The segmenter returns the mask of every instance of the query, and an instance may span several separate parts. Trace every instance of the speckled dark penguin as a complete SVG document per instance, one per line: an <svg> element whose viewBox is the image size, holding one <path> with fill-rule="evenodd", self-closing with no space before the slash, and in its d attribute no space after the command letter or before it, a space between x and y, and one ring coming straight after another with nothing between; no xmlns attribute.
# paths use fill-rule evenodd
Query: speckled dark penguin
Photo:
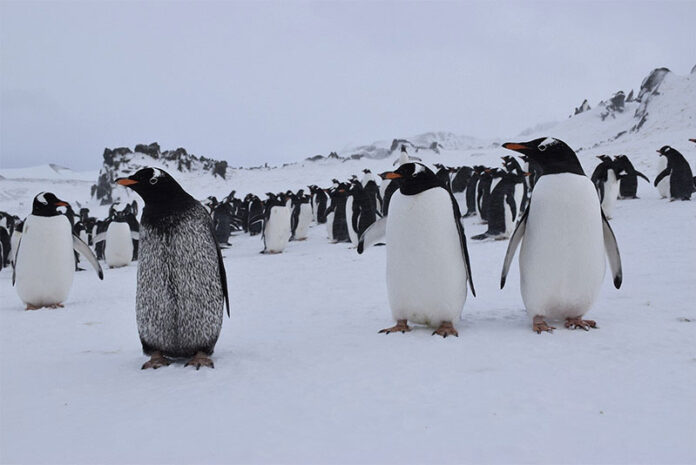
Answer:
<svg viewBox="0 0 696 465"><path fill-rule="evenodd" d="M167 173L155 168L144 168L127 178L119 178L117 182L132 189L142 197L145 203L141 220L139 260L137 279L136 312L138 329L144 352L152 358L142 368L156 368L169 364L169 358L193 357L186 365L214 367L208 356L212 354L220 332L225 302L229 316L229 306L225 271L221 253L213 232L212 220L206 209L192 197Z"/></svg>

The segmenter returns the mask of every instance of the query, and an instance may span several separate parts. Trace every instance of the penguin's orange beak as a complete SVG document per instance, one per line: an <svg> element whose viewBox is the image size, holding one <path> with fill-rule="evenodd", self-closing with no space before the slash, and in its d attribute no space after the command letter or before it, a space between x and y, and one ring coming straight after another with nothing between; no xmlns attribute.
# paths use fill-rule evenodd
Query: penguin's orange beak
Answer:
<svg viewBox="0 0 696 465"><path fill-rule="evenodd" d="M139 182L128 178L120 178L116 180L116 183L120 185L127 186L131 185L136 184Z"/></svg>
<svg viewBox="0 0 696 465"><path fill-rule="evenodd" d="M505 143L501 146L504 148L516 151L528 150L530 148L522 144L516 143Z"/></svg>
<svg viewBox="0 0 696 465"><path fill-rule="evenodd" d="M54 202L54 206L58 207L59 206L64 206L66 207L70 205L67 202L61 201L60 200L55 203Z"/></svg>
<svg viewBox="0 0 696 465"><path fill-rule="evenodd" d="M399 179L403 177L403 176L395 172L389 172L384 174L384 178L387 179Z"/></svg>

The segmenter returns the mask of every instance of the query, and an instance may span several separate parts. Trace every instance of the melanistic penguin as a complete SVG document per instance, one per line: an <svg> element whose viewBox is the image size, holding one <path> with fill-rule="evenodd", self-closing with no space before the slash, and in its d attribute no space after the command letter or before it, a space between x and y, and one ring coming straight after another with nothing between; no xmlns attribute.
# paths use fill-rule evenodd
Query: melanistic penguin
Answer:
<svg viewBox="0 0 696 465"><path fill-rule="evenodd" d="M225 269L220 248L215 239L212 220L206 208L189 194L164 170L147 167L126 178L118 178L116 182L133 190L143 198L145 205L141 216L140 249L137 278L136 307L136 319L143 351L152 358L141 367L154 369L171 364L172 358L189 358L186 364L198 369L202 366L215 367L210 358L220 333L225 303L229 314L229 304Z"/></svg>
<svg viewBox="0 0 696 465"><path fill-rule="evenodd" d="M393 195L389 215L373 224L361 237L357 253L362 253L365 247L375 243L382 233L386 233L387 262L387 286L390 306L396 323L394 327L383 329L379 333L404 332L411 331L408 322L427 325L436 328L433 333L445 337L458 334L453 323L460 318L467 294L467 281L475 296L465 236L458 205L452 193L430 169L419 163L405 163L393 172L386 174L387 179L397 179L401 181L399 191Z"/></svg>
<svg viewBox="0 0 696 465"><path fill-rule="evenodd" d="M619 177L619 199L637 199L637 187L638 183L637 179L639 176L649 183L651 182L645 175L636 169L626 155L618 155L614 157L614 164L619 172L622 173Z"/></svg>
<svg viewBox="0 0 696 465"><path fill-rule="evenodd" d="M681 153L671 147L666 145L661 148L657 151L661 157L667 158L667 165L663 171L659 173L654 182L656 187L662 179L669 175L669 195L671 200L690 200L692 194L696 189L691 168L686 160Z"/></svg>
<svg viewBox="0 0 696 465"><path fill-rule="evenodd" d="M291 235L291 210L288 203L289 199L286 199L284 195L275 195L271 193L267 193L267 199L265 203L265 217L263 229L263 236L264 248L262 253L269 254L273 254L282 253L287 245Z"/></svg>
<svg viewBox="0 0 696 465"><path fill-rule="evenodd" d="M519 262L521 294L534 330L539 333L556 329L546 321L564 320L567 328L581 328L586 330L596 327L596 322L582 318L592 306L599 293L605 272L607 255L612 270L614 286L618 289L622 281L621 261L615 237L601 206L593 183L586 176L574 151L563 142L554 138L540 138L524 143L505 143L502 147L522 153L539 163L543 171L536 183L529 207L519 222L509 242L501 275L501 289L505 285L507 274L516 250L521 241Z"/></svg>
<svg viewBox="0 0 696 465"><path fill-rule="evenodd" d="M12 283L16 286L19 297L25 304L27 310L35 310L44 307L53 308L62 307L71 287L75 270L74 250L78 252L86 258L94 268L100 280L103 279L103 272L96 258L87 245L78 237L73 234L69 219L58 211L57 207L64 207L69 205L49 192L42 192L34 198L32 212L24 221L22 234L17 249Z"/></svg>

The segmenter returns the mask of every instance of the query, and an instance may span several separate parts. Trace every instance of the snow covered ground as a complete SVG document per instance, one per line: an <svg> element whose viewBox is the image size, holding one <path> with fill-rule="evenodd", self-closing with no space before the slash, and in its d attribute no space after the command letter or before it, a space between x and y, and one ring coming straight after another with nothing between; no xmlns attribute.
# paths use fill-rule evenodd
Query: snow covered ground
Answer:
<svg viewBox="0 0 696 465"><path fill-rule="evenodd" d="M346 244L328 244L323 226L313 227L308 241L292 243L281 256L260 255L260 238L237 236L225 253L233 315L225 320L214 358L216 369L196 371L179 364L153 371L139 370L146 358L141 354L134 314L136 265L107 271L103 283L89 270L78 273L65 309L26 312L11 286L11 272L0 272L0 376L0 462L5 463L630 463L694 463L696 459L696 306L696 242L696 210L693 202L669 202L658 198L656 190L642 187L640 200L619 201L613 223L624 261L624 286L617 292L606 278L602 295L588 317L596 319L601 329L589 332L558 329L552 334L533 334L521 301L516 264L503 292L497 288L506 242L469 242L477 297L468 299L459 328L460 338L436 338L424 327L409 334L377 335L378 330L391 324L384 279L385 248L376 246L360 256ZM485 229L474 219L465 220L468 237Z"/></svg>

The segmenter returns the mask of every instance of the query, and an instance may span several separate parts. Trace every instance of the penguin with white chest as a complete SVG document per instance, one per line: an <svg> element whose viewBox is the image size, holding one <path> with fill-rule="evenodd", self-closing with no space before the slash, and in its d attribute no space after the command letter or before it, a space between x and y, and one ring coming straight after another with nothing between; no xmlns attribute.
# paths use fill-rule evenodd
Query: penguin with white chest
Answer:
<svg viewBox="0 0 696 465"><path fill-rule="evenodd" d="M596 322L582 319L598 296L605 272L607 255L612 270L614 286L618 289L622 281L621 261L615 237L603 211L592 181L587 178L574 151L563 142L553 138L540 138L526 143L507 143L502 146L526 155L540 165L542 172L536 182L533 195L509 242L501 276L501 290L504 286L508 271L517 247L521 243L519 262L522 298L533 325L533 330L539 333L555 329L546 320L565 320L566 328L596 328Z"/></svg>
<svg viewBox="0 0 696 465"><path fill-rule="evenodd" d="M397 324L390 328L383 329L379 333L404 332L410 331L409 322L435 327L434 333L446 337L450 335L459 336L453 323L460 318L467 294L467 281L475 296L465 236L458 205L452 194L430 169L423 164L410 162L400 166L396 171L384 174L387 179L399 180L399 190L392 196L389 214L372 225L361 237L357 252L362 253L365 247L376 243L382 234L386 233L387 265L387 285L389 301L393 317Z"/></svg>
<svg viewBox="0 0 696 465"><path fill-rule="evenodd" d="M130 205L126 205L125 208L119 208L116 203L110 210L110 217L106 228L106 232L97 236L96 242L104 241L104 257L107 264L110 268L117 268L126 266L130 264L134 256L134 241L139 241L139 232L132 230L129 221L129 216L132 216Z"/></svg>
<svg viewBox="0 0 696 465"><path fill-rule="evenodd" d="M155 168L145 168L126 178L118 178L116 182L133 190L141 196L145 204L141 219L136 301L136 319L143 352L151 357L141 368L156 368L169 365L172 358L190 358L186 366L192 365L198 369L202 366L215 367L210 358L220 333L225 303L229 314L229 304L225 269L220 248L214 236L212 219L204 206L185 191L168 173Z"/></svg>
<svg viewBox="0 0 696 465"><path fill-rule="evenodd" d="M291 210L286 200L283 196L277 196L268 192L268 198L265 205L265 218L263 230L263 234L264 248L262 253L267 254L273 254L282 253L287 245L291 235Z"/></svg>
<svg viewBox="0 0 696 465"><path fill-rule="evenodd" d="M62 307L71 287L75 270L75 251L79 252L91 263L98 275L99 279L103 279L103 272L96 258L87 245L78 237L73 234L70 222L66 216L58 212L57 208L69 205L49 192L42 192L34 198L32 212L24 221L22 234L17 247L13 277L13 285L16 285L18 295L26 305L26 310L35 310L43 307L54 308Z"/></svg>

